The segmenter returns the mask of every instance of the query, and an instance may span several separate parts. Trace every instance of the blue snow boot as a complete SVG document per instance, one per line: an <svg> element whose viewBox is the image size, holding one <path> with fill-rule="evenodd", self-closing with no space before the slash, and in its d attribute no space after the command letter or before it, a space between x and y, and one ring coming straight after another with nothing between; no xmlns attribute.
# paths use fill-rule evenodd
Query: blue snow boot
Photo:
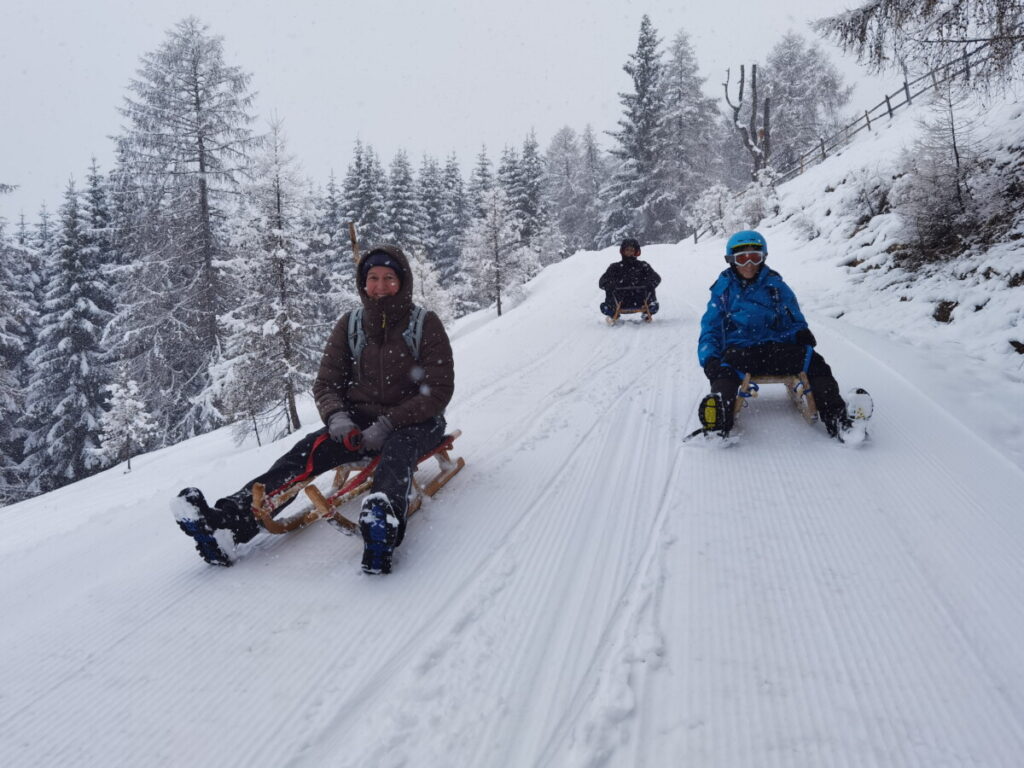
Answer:
<svg viewBox="0 0 1024 768"><path fill-rule="evenodd" d="M172 503L172 508L178 527L195 541L197 551L206 562L212 565L231 566L234 542L231 530L216 530L210 522L218 516L217 511L209 507L201 491L196 488L186 488L181 491Z"/></svg>
<svg viewBox="0 0 1024 768"><path fill-rule="evenodd" d="M364 501L359 520L360 530L364 540L364 551L362 561L362 571L368 574L386 574L391 572L393 550L396 544L399 522L390 502L383 493L370 494Z"/></svg>

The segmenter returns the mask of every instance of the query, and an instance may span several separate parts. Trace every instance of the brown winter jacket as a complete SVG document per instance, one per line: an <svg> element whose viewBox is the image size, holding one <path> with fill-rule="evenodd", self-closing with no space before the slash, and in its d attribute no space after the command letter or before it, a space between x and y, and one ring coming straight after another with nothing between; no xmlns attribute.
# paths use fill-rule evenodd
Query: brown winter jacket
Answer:
<svg viewBox="0 0 1024 768"><path fill-rule="evenodd" d="M399 248L389 245L379 245L366 250L363 260L375 251L387 251L403 268L401 287L396 295L374 300L369 297L360 279L358 288L363 306L363 326L367 341L361 356L356 381L348 343L348 312L339 319L327 342L313 389L314 398L321 417L325 423L336 411L345 411L364 428L381 416L386 416L394 429L425 421L443 413L452 396L454 388L454 363L449 339L441 321L435 313L429 311L425 318L418 365L402 335L407 328L412 307L413 278L407 258Z"/></svg>

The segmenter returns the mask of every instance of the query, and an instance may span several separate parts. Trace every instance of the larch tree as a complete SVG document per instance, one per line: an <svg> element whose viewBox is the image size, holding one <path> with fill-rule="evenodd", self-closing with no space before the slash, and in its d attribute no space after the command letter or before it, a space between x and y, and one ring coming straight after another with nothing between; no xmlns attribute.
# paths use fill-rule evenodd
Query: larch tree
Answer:
<svg viewBox="0 0 1024 768"><path fill-rule="evenodd" d="M222 350L223 334L218 319L235 303L238 288L230 283L220 265L226 248L224 222L229 202L247 171L250 155L260 140L251 132L253 95L249 89L250 75L225 61L223 41L193 16L178 23L154 52L145 54L122 111L128 123L119 139L119 159L140 190L132 207L134 242L139 251L128 255L135 268L132 276L133 302L119 314L116 328L123 358L130 366L129 377L145 384L163 431L172 442L217 427L223 420L211 386L211 370Z"/></svg>
<svg viewBox="0 0 1024 768"><path fill-rule="evenodd" d="M762 86L772 105L771 133L772 147L770 166L781 172L794 166L802 154L814 148L822 137L827 136L838 130L842 122L841 110L849 101L853 88L845 84L839 71L818 45L809 43L803 36L789 31L770 51L765 66L761 69Z"/></svg>

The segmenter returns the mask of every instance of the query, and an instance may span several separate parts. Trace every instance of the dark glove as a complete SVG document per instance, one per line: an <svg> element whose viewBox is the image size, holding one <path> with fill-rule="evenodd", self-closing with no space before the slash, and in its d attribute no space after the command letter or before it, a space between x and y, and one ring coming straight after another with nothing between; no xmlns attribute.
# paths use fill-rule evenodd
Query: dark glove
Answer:
<svg viewBox="0 0 1024 768"><path fill-rule="evenodd" d="M362 432L362 450L375 452L380 450L388 435L392 432L393 428L390 422L387 418L382 416L369 427Z"/></svg>
<svg viewBox="0 0 1024 768"><path fill-rule="evenodd" d="M328 430L332 439L343 444L349 451L358 451L361 440L361 432L345 411L337 411L328 418Z"/></svg>
<svg viewBox="0 0 1024 768"><path fill-rule="evenodd" d="M794 343L804 346L809 346L813 347L816 346L816 340L813 334L807 327L796 332L794 339Z"/></svg>
<svg viewBox="0 0 1024 768"><path fill-rule="evenodd" d="M722 368L721 361L717 357L712 357L705 362L703 369L706 376L710 381L720 377Z"/></svg>

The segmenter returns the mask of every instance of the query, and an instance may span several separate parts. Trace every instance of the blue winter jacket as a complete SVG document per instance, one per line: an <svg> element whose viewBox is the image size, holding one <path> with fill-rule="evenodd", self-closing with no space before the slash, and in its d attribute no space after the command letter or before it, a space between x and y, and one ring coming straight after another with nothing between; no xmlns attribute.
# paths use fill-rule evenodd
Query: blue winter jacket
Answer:
<svg viewBox="0 0 1024 768"><path fill-rule="evenodd" d="M723 271L710 289L711 296L702 319L698 350L699 363L703 367L709 358L721 359L727 348L734 347L749 347L768 342L794 343L795 334L808 326L792 290L784 281L781 275L764 265L753 280L746 284L731 267Z"/></svg>

